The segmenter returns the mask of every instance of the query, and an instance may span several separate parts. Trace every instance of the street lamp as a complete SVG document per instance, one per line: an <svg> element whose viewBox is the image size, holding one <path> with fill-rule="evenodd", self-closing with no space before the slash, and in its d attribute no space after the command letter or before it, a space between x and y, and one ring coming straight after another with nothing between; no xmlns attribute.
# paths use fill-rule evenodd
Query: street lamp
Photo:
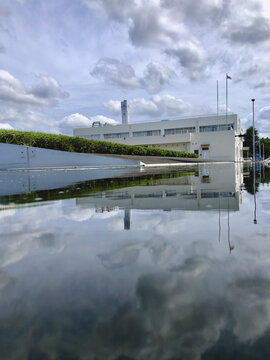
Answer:
<svg viewBox="0 0 270 360"><path fill-rule="evenodd" d="M254 105L255 99L251 99L252 103L253 115L253 162L255 162L255 135L254 120Z"/></svg>

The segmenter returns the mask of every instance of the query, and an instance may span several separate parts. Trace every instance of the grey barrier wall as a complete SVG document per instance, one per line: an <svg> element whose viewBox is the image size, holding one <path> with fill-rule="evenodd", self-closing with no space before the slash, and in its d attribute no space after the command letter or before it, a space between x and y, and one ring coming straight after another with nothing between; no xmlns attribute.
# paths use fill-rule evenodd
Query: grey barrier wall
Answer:
<svg viewBox="0 0 270 360"><path fill-rule="evenodd" d="M141 171L139 168L135 169L132 167L118 168L108 168L70 169L59 169L37 170L11 170L13 171L3 170L0 171L0 197L28 192L63 188L76 183L79 188L79 183L86 181L118 177L132 173Z"/></svg>
<svg viewBox="0 0 270 360"><path fill-rule="evenodd" d="M142 164L140 161L129 160L110 157L92 155L90 154L82 154L32 147L0 143L0 169L6 169L19 168L28 169L43 168L66 167L107 167L125 167L129 166L138 167Z"/></svg>

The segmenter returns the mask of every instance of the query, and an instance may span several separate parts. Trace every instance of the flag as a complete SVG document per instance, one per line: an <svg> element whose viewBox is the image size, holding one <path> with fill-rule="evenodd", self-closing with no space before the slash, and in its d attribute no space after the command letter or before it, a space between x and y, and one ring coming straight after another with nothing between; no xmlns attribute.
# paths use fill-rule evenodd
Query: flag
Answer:
<svg viewBox="0 0 270 360"><path fill-rule="evenodd" d="M227 79L232 79L232 77L227 74Z"/></svg>

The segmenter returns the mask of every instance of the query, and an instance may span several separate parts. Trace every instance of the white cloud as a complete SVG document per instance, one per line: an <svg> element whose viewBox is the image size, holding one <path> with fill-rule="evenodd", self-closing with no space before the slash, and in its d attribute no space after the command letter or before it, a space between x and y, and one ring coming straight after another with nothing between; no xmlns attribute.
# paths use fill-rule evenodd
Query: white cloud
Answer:
<svg viewBox="0 0 270 360"><path fill-rule="evenodd" d="M15 128L23 130L42 130L50 128L51 133L55 131L53 120L44 114L44 109L52 107L58 104L58 100L67 97L69 93L62 91L62 90L59 84L54 78L47 76L38 77L39 81L37 84L29 86L25 85L18 79L6 70L0 70L0 104L1 108L0 121L0 126L11 129Z"/></svg>
<svg viewBox="0 0 270 360"><path fill-rule="evenodd" d="M104 106L112 115L117 116L121 114L121 101L110 100L102 105L104 105Z"/></svg>
<svg viewBox="0 0 270 360"><path fill-rule="evenodd" d="M111 125L115 125L118 123L113 119L109 118L102 115L93 116L89 118L81 114L77 113L76 113L64 117L64 118L57 123L57 125L61 130L66 131L74 129L72 128L87 127L91 127L93 123L94 122L98 121L104 124L106 123Z"/></svg>
<svg viewBox="0 0 270 360"><path fill-rule="evenodd" d="M131 99L129 102L130 106L130 111L131 115L141 115L158 117L163 116L173 116L173 117L185 115L191 115L199 112L200 108L192 104L174 96L167 94L162 95L153 95L150 99L140 98ZM104 104L105 108L112 114L115 116L120 116L121 112L120 101L111 100Z"/></svg>
<svg viewBox="0 0 270 360"><path fill-rule="evenodd" d="M0 102L9 103L10 105L18 107L23 106L23 107L28 106L47 106L54 105L59 98L67 97L68 93L62 92L59 84L54 78L50 77L41 77L39 84L29 87L24 85L16 78L6 70L0 70Z"/></svg>
<svg viewBox="0 0 270 360"><path fill-rule="evenodd" d="M176 74L165 65L155 62L151 62L145 67L144 73L142 77L137 76L133 68L129 65L118 60L110 58L103 58L98 61L91 73L92 76L100 78L113 84L123 88L136 89L144 89L150 93L156 93L160 91L164 86L170 82L171 78Z"/></svg>
<svg viewBox="0 0 270 360"><path fill-rule="evenodd" d="M0 123L0 129L13 130L14 129L10 124L6 123Z"/></svg>

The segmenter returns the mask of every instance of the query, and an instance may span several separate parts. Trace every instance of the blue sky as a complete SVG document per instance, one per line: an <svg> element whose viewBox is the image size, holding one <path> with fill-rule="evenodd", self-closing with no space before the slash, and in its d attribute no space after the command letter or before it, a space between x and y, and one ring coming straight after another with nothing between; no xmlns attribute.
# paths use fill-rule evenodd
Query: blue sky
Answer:
<svg viewBox="0 0 270 360"><path fill-rule="evenodd" d="M0 0L0 104L1 108L0 127L71 134L74 127L87 126L97 119L113 123L120 121L120 101L126 99L130 102L132 122L214 113L216 109L216 81L219 80L220 112L225 110L225 73L229 73L233 79L229 81L229 109L239 115L244 129L251 124L251 98L256 98L256 125L262 136L269 136L270 94L269 56L270 42L270 5L267 1L257 0L200 0L129 0L59 0L55 1L35 0Z"/></svg>

